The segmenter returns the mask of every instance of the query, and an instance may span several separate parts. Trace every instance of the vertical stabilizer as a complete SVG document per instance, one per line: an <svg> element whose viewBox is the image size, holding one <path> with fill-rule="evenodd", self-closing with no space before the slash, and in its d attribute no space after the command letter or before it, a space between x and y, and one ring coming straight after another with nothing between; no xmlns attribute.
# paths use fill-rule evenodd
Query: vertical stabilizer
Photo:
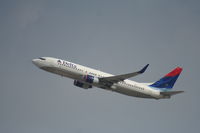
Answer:
<svg viewBox="0 0 200 133"><path fill-rule="evenodd" d="M172 89L175 83L179 76L182 71L182 68L178 67L176 68L169 73L167 74L162 78L151 85L149 86L157 88L162 90L163 89L169 90Z"/></svg>

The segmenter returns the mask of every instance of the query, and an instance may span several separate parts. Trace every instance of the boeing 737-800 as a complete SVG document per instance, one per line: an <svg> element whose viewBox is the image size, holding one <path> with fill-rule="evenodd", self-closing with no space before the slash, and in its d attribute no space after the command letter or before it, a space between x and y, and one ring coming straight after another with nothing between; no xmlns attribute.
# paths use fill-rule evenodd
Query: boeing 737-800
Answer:
<svg viewBox="0 0 200 133"><path fill-rule="evenodd" d="M144 73L147 68L149 64L148 64L143 68L139 71L126 74L118 75L115 76L104 72L87 67L80 65L67 61L50 57L42 57L37 59L33 59L32 62L38 67L46 71L66 77L73 79L74 79L74 85L82 88L87 89L92 88L93 86L116 92L130 96L138 97L143 98L164 99L169 98L173 95L184 92L182 91L172 91L172 89L177 79L182 71L182 68L178 67L173 70L169 73L167 74L159 80L154 83L140 83L133 81L127 79L138 75Z"/></svg>

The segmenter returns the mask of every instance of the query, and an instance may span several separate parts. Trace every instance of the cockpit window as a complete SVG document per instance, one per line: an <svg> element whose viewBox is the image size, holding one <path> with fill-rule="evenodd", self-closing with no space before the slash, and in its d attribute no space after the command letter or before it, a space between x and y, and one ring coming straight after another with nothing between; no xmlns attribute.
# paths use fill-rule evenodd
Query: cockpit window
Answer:
<svg viewBox="0 0 200 133"><path fill-rule="evenodd" d="M38 59L45 60L47 59L41 57Z"/></svg>

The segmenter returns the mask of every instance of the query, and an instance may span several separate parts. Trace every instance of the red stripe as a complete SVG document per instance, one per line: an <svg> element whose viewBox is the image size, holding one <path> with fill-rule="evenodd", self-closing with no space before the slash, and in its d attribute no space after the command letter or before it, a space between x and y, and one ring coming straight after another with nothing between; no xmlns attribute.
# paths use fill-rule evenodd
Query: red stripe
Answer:
<svg viewBox="0 0 200 133"><path fill-rule="evenodd" d="M165 77L171 77L179 75L182 71L182 68L178 67L176 68L169 73L164 76Z"/></svg>

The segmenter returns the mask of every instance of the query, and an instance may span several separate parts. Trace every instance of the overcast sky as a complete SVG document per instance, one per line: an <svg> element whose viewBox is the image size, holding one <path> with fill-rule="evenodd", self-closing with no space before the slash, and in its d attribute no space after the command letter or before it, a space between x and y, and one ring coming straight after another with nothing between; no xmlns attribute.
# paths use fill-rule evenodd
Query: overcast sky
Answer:
<svg viewBox="0 0 200 133"><path fill-rule="evenodd" d="M0 7L0 86L0 133L7 133L108 133L178 133L199 132L200 128L200 101L199 97L200 93L199 83L200 53L200 4L199 0L54 0L31 0L27 1L23 0L0 0ZM107 72L115 74L121 74L138 70L149 63L150 65L146 72L142 75L130 79L140 82L152 82L157 80L174 68L178 66L183 67L183 71L173 89L186 91L185 93L174 96L170 99L160 100L142 99L131 97L97 88L86 90L73 86L73 80L48 73L39 69L32 64L31 60L43 56L47 56L60 58Z"/></svg>

